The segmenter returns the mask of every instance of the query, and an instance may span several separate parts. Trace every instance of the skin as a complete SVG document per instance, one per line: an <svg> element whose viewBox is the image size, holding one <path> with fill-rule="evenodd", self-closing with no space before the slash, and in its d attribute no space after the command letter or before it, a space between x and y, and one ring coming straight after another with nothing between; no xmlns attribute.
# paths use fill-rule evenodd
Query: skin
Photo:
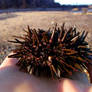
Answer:
<svg viewBox="0 0 92 92"><path fill-rule="evenodd" d="M17 59L11 58L6 57L6 58L3 62L0 67L0 92L92 92L92 87L90 83L89 85L80 83L80 82L67 79L61 79L61 81L53 80L49 80L45 78L39 78L32 75L29 75L25 73L19 71L18 66L17 68L16 64L18 61ZM91 66L90 68L92 69Z"/></svg>

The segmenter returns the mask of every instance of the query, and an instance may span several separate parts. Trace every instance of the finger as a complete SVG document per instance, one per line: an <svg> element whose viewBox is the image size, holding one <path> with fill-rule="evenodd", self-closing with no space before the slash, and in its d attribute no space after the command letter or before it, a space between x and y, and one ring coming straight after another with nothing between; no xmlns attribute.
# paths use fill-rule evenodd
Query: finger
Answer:
<svg viewBox="0 0 92 92"><path fill-rule="evenodd" d="M16 58L8 58L8 56L7 56L0 66L1 67L11 66L15 66L18 61ZM8 54L11 55L15 53L10 53L12 54Z"/></svg>
<svg viewBox="0 0 92 92"><path fill-rule="evenodd" d="M90 81L92 84L92 65L90 64L85 65L88 67L89 77L90 77Z"/></svg>
<svg viewBox="0 0 92 92"><path fill-rule="evenodd" d="M63 82L61 80L61 84L59 85L61 85L59 89L59 92L89 92L88 89L89 89L89 85L85 85L79 82L70 80L68 79L64 79Z"/></svg>

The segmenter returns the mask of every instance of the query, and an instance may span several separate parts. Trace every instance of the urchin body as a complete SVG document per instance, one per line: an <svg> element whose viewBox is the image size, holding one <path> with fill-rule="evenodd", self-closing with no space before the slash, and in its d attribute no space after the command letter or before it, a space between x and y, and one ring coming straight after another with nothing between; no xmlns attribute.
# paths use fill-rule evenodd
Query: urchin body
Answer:
<svg viewBox="0 0 92 92"><path fill-rule="evenodd" d="M19 66L20 70L26 72L30 74L33 74L37 76L42 76L50 78L58 79L59 78L66 77L72 75L72 73L78 71L83 72L83 68L84 69L88 70L87 64L92 64L91 58L89 57L92 53L88 47L88 43L85 41L86 35L87 37L87 32L83 31L82 33L76 31L76 28L71 28L67 30L66 28L65 30L64 24L60 27L55 26L53 29L50 29L47 31L39 29L37 31L34 29L30 29L28 25L28 31L26 31L26 34L22 37L18 37L17 35L15 41L11 41L11 42L18 43L18 45L16 49L13 51L16 53L8 57L18 58L19 61L18 61L17 65ZM20 39L22 40L19 40Z"/></svg>

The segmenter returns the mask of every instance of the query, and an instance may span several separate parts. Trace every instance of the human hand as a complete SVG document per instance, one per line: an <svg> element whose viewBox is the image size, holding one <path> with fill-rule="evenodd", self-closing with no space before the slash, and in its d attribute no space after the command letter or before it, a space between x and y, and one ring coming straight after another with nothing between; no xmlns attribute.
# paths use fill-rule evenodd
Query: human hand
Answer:
<svg viewBox="0 0 92 92"><path fill-rule="evenodd" d="M0 92L92 92L92 86L90 85L83 84L79 82L70 80L68 79L63 79L60 81L54 80L50 80L42 78L35 77L35 76L24 73L19 71L18 66L17 68L16 64L18 61L17 59L11 58L6 57L6 58L3 62L0 67Z"/></svg>

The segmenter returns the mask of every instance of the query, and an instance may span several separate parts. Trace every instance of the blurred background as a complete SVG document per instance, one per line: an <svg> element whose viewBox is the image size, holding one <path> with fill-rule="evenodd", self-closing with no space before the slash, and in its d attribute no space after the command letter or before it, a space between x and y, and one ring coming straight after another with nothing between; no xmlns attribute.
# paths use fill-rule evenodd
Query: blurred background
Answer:
<svg viewBox="0 0 92 92"><path fill-rule="evenodd" d="M27 25L31 26L30 27L30 28L34 28L38 29L39 28L47 30L49 29L49 27L53 26L54 23L58 23L59 26L61 26L64 21L66 24L66 28L68 28L72 26L74 26L78 29L77 30L81 32L84 31L84 30L89 32L87 37L86 40L88 41L90 49L91 48L92 48L92 13L92 0L0 0L0 62L1 64L5 57L6 56L11 52L11 49L15 48L15 45L11 43L8 42L8 40L12 40L15 39L11 36L16 35L20 35L24 34L24 33L23 29L27 29Z"/></svg>

